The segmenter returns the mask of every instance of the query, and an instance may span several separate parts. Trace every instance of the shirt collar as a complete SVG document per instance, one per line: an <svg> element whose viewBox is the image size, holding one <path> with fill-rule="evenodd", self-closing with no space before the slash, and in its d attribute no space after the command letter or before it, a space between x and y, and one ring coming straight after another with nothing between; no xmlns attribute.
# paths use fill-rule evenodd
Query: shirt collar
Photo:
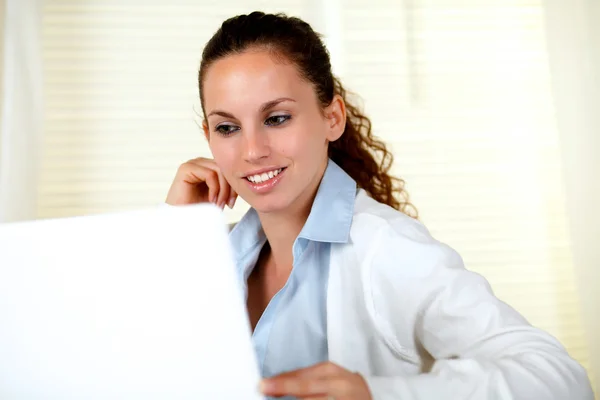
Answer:
<svg viewBox="0 0 600 400"><path fill-rule="evenodd" d="M348 241L354 210L354 205L356 194L356 182L341 168L333 161L329 160L314 201L308 218L298 237L314 241L334 243L344 243Z"/></svg>
<svg viewBox="0 0 600 400"><path fill-rule="evenodd" d="M298 237L313 241L335 243L344 243L348 242L354 209L354 205L356 194L356 182L340 167L333 161L329 160L314 201L308 218ZM260 244L265 242L266 240L257 212L251 207L241 220L231 231L229 237L234 249L235 258L239 259Z"/></svg>

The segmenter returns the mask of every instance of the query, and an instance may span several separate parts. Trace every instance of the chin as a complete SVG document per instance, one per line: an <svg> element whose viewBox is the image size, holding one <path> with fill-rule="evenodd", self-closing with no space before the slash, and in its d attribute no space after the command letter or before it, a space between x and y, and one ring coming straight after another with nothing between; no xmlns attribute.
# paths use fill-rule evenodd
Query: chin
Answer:
<svg viewBox="0 0 600 400"><path fill-rule="evenodd" d="M289 208L291 204L291 200L280 196L265 195L267 196L257 197L248 200L251 200L247 203L259 213L275 213L279 212L284 211Z"/></svg>

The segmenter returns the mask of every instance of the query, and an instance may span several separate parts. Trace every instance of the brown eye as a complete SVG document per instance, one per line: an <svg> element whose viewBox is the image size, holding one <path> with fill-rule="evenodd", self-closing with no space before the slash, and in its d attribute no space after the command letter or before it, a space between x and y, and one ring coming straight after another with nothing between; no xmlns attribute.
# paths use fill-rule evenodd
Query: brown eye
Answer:
<svg viewBox="0 0 600 400"><path fill-rule="evenodd" d="M215 131L221 135L226 136L230 135L236 131L239 130L239 127L233 125L229 125L225 124L226 125L220 125L215 128Z"/></svg>
<svg viewBox="0 0 600 400"><path fill-rule="evenodd" d="M265 125L270 126L277 126L282 124L291 119L291 115L277 115L269 117L265 121Z"/></svg>

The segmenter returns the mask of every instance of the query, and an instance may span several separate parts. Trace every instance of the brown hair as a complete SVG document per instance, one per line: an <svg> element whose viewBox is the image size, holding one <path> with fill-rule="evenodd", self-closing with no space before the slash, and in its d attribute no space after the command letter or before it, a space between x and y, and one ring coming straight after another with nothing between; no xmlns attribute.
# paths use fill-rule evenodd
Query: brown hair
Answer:
<svg viewBox="0 0 600 400"><path fill-rule="evenodd" d="M357 186L363 189L373 198L379 202L386 204L411 216L417 218L416 208L411 204L402 179L391 176L389 172L393 161L393 156L384 143L373 136L370 119L361 113L360 109L348 101L348 94L339 80L332 74L329 54L320 37L309 24L296 17L289 17L283 14L266 14L259 11L246 15L240 15L226 20L205 46L198 76L201 104L204 109L204 100L202 92L203 79L209 66L216 61L228 55L242 52L250 48L265 48L277 56L283 57L296 65L303 78L314 85L317 96L322 107L329 105L336 94L340 95L346 103L347 119L344 132L339 139L329 144L328 156L357 182Z"/></svg>

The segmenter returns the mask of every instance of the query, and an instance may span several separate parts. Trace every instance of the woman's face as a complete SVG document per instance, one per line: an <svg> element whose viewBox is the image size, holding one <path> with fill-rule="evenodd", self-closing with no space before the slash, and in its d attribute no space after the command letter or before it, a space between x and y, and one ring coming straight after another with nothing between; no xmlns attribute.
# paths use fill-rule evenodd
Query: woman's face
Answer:
<svg viewBox="0 0 600 400"><path fill-rule="evenodd" d="M267 52L255 50L229 56L214 62L206 72L203 84L204 108L207 117L204 128L215 162L233 189L256 210L263 213L280 211L303 206L314 194L326 167L328 142L340 138L345 126L345 111L343 102L338 95L326 109L320 108L313 85L300 77L295 65L275 58Z"/></svg>

